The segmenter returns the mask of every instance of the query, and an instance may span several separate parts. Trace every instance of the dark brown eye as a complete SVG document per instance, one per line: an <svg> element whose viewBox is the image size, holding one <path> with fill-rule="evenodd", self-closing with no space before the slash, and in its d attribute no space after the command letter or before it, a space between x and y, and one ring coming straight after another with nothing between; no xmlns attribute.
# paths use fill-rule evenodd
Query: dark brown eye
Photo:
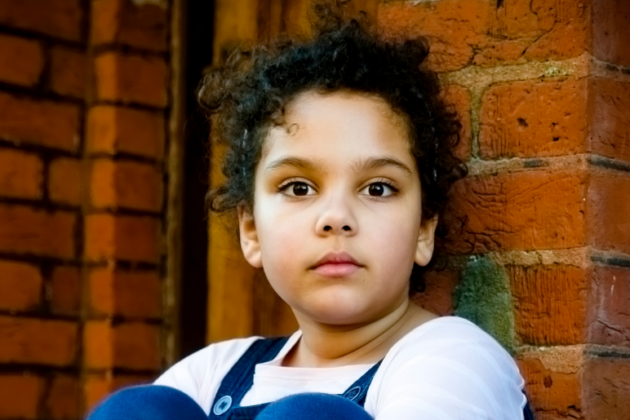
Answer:
<svg viewBox="0 0 630 420"><path fill-rule="evenodd" d="M309 186L307 184L299 182L297 182L293 184L292 189L293 194L297 196L303 196L307 195L309 190Z"/></svg>
<svg viewBox="0 0 630 420"><path fill-rule="evenodd" d="M368 186L368 194L371 196L383 196L385 193L385 186L379 183L375 183Z"/></svg>

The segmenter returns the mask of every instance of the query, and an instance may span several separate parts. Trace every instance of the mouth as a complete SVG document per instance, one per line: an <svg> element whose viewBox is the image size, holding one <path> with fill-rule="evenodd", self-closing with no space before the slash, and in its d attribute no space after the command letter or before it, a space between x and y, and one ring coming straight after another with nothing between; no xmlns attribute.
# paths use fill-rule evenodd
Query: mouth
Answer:
<svg viewBox="0 0 630 420"><path fill-rule="evenodd" d="M352 256L344 252L339 253L329 253L315 263L310 269L320 275L327 277L346 277L356 272L364 266L359 264Z"/></svg>

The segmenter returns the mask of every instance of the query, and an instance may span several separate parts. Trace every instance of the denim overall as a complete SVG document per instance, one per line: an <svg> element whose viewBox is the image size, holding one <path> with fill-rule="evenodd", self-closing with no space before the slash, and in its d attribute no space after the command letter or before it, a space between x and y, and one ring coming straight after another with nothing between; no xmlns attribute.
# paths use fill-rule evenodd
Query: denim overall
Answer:
<svg viewBox="0 0 630 420"><path fill-rule="evenodd" d="M274 359L289 338L261 339L254 342L223 379L210 410L209 420L253 420L269 403L243 407L239 406L242 399L252 386L256 364L267 362ZM379 361L354 383L340 396L354 402L363 407L369 387L376 372L380 365Z"/></svg>
<svg viewBox="0 0 630 420"><path fill-rule="evenodd" d="M256 364L270 361L277 355L287 341L288 337L271 339L261 339L254 342L223 379L212 405L208 416L209 420L253 420L270 403L241 407L239 403L252 386ZM382 362L378 362L356 381L340 396L356 403L362 408L365 403L367 392L374 376ZM524 420L535 420L528 402L523 409Z"/></svg>

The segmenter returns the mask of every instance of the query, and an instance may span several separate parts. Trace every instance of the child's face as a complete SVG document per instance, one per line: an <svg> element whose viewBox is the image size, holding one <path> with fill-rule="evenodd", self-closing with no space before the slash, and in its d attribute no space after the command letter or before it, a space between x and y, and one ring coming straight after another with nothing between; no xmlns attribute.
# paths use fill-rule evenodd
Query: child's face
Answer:
<svg viewBox="0 0 630 420"><path fill-rule="evenodd" d="M239 209L242 248L247 259L253 266L263 268L273 288L293 309L299 321L306 319L326 324L345 325L372 322L388 314L408 299L409 278L414 262L426 266L432 255L436 220L421 221L421 187L404 122L383 100L365 95L343 92L324 95L307 92L297 97L287 109L284 126L272 128L266 140L256 174L253 218L243 208ZM327 256L334 260L324 265Z"/></svg>

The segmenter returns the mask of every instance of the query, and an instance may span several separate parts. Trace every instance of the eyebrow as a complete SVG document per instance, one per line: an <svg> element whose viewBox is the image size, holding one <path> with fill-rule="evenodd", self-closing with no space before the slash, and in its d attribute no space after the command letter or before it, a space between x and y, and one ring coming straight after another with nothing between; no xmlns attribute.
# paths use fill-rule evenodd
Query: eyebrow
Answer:
<svg viewBox="0 0 630 420"><path fill-rule="evenodd" d="M386 157L382 158L370 158L360 160L353 165L353 170L356 172L361 172L368 171L384 167L391 166L395 167L403 171L407 176L411 176L413 173L409 167L399 160L391 157ZM323 166L322 162L295 157L288 157L273 161L267 166L266 171L270 172L286 166L293 167L297 167L302 169L311 171L322 170Z"/></svg>

